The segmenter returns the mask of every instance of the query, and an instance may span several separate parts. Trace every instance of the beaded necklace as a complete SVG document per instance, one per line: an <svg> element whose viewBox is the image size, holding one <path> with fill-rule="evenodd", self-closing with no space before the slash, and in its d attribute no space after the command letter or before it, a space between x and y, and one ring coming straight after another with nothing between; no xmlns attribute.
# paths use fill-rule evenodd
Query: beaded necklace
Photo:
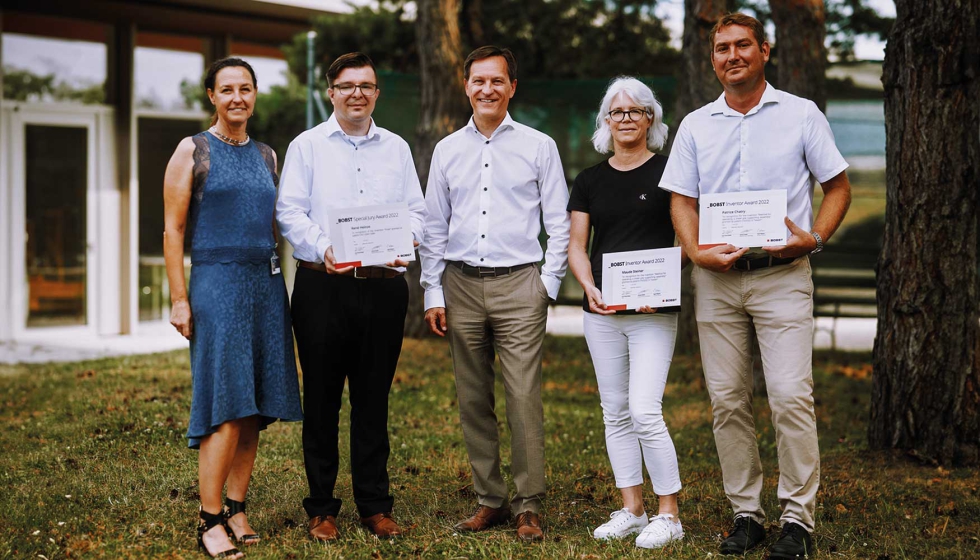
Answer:
<svg viewBox="0 0 980 560"><path fill-rule="evenodd" d="M209 128L209 132L216 136L223 141L232 145L237 146L242 146L247 144L251 140L247 133L244 140L236 140L228 137L220 133L214 126L213 126Z"/></svg>

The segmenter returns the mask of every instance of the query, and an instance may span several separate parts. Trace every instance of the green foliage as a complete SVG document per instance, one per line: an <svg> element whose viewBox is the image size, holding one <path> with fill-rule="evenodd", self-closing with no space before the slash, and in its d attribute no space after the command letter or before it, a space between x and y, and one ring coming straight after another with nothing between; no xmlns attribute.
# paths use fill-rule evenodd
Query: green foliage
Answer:
<svg viewBox="0 0 980 560"><path fill-rule="evenodd" d="M413 21L406 19L403 5L384 2L375 6L354 6L353 13L319 16L312 23L317 35L314 60L319 69L316 80L322 84L326 84L325 73L330 63L337 57L348 52L359 51L369 55L380 70L411 74L418 73L418 59ZM307 80L307 38L305 33L294 36L292 44L283 45L290 71L298 77L304 85Z"/></svg>
<svg viewBox="0 0 980 560"><path fill-rule="evenodd" d="M884 17L868 4L868 0L825 0L826 18L826 33L828 40L828 55L839 61L853 61L855 41L858 36L867 36L885 40L895 18ZM772 18L767 0L736 0L735 10L749 12L765 24L771 23ZM778 58L778 52L774 51L773 56ZM774 37L768 37L772 43Z"/></svg>
<svg viewBox="0 0 980 560"><path fill-rule="evenodd" d="M656 2L640 0L592 1L568 0L533 1L521 0L464 0L461 30L470 49L485 44L496 44L510 48L517 56L519 77L527 79L607 79L619 74L644 76L671 75L680 54L669 45L669 32L652 12Z"/></svg>
<svg viewBox="0 0 980 560"><path fill-rule="evenodd" d="M100 104L105 102L105 92L102 84L79 87L71 85L64 81L57 82L54 74L41 75L25 70L10 66L3 66L3 98L19 102L49 100L67 102L77 102L85 104Z"/></svg>
<svg viewBox="0 0 980 560"><path fill-rule="evenodd" d="M724 493L711 426L712 416L697 360L675 355L666 391L664 414L677 450L684 489L680 493L681 516L686 539L659 552L636 549L631 541L595 542L590 531L621 505L605 449L601 408L586 343L581 337L548 338L545 343L543 370L548 493L543 514L546 542L533 545L517 542L512 526L466 536L451 531L452 524L470 513L477 504L459 424L450 355L444 340L407 340L391 392L389 425L392 447L389 465L396 519L412 530L394 542L379 542L359 527L351 496L347 404L341 412L341 462L336 495L346 502L338 519L342 539L327 545L310 542L301 503L307 492L302 459L300 423L275 423L262 433L249 498L248 518L264 540L247 551L248 558L565 558L700 559L716 556L719 536L732 518ZM201 558L194 539L198 499L197 452L188 450L184 439L191 392L188 354L184 351L68 364L0 367L0 558ZM971 468L943 469L917 463L898 453L872 451L864 444L869 401L871 369L866 356L818 357L814 365L814 390L822 460L816 536L819 558L975 558L978 551L976 520L980 515L980 473ZM753 400L766 476L763 503L772 521L778 517L776 457L770 411L763 397ZM510 458L504 392L498 380L497 403L504 474L509 480ZM648 485L644 488L648 514L657 509ZM774 541L779 529L770 520L768 545ZM766 556L762 548L746 557L757 560Z"/></svg>
<svg viewBox="0 0 980 560"><path fill-rule="evenodd" d="M866 0L827 0L827 35L830 40L829 49L831 55L841 61L847 61L854 60L854 49L856 36L871 36L876 37L880 40L885 40L894 22L894 18L882 17L872 8L866 4Z"/></svg>
<svg viewBox="0 0 980 560"><path fill-rule="evenodd" d="M306 129L305 109L307 90L292 74L287 74L288 81L286 85L273 85L268 93L260 93L257 98L255 110L248 124L249 134L258 140L271 146L277 154L280 171L281 169L289 143Z"/></svg>
<svg viewBox="0 0 980 560"><path fill-rule="evenodd" d="M459 16L464 53L484 44L497 44L513 50L519 62L519 77L526 79L606 79L622 73L644 76L671 74L680 54L669 45L669 32L653 14L655 2L639 0L592 1L566 0L464 0ZM331 61L341 54L357 50L369 54L381 70L407 74L417 73L419 67L414 22L407 18L403 2L357 7L352 14L323 16L313 21L316 32L315 59L320 68L317 79L325 83L323 74ZM306 35L297 35L292 44L284 46L291 71L306 82Z"/></svg>

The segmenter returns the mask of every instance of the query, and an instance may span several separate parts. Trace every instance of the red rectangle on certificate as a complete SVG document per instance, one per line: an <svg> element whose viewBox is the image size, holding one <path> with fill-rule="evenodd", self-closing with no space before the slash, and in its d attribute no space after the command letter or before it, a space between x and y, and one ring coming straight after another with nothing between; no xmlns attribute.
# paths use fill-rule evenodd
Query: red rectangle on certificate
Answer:
<svg viewBox="0 0 980 560"><path fill-rule="evenodd" d="M338 269L349 267L362 267L361 261L352 261L354 262L337 263L333 266Z"/></svg>
<svg viewBox="0 0 980 560"><path fill-rule="evenodd" d="M608 310L618 311L627 309L627 305L625 304L620 304L616 305L607 305L606 308Z"/></svg>

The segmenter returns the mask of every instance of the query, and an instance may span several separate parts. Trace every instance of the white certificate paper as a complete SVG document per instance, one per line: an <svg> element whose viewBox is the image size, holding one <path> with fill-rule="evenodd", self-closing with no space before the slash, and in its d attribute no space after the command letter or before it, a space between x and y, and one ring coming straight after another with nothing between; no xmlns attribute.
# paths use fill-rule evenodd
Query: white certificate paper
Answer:
<svg viewBox="0 0 980 560"><path fill-rule="evenodd" d="M648 306L653 308L668 307L680 305L681 279L681 249L677 247L670 248L603 254L602 297L609 310L636 309L643 306Z"/></svg>
<svg viewBox="0 0 980 560"><path fill-rule="evenodd" d="M699 247L703 248L727 244L737 247L757 247L782 245L786 243L788 231L784 221L787 214L786 190L767 190L730 193L700 195L699 203L700 207L699 220Z"/></svg>
<svg viewBox="0 0 980 560"><path fill-rule="evenodd" d="M415 261L412 231L407 203L402 202L388 205L380 205L331 210L329 228L337 268L381 265L399 259L405 261Z"/></svg>

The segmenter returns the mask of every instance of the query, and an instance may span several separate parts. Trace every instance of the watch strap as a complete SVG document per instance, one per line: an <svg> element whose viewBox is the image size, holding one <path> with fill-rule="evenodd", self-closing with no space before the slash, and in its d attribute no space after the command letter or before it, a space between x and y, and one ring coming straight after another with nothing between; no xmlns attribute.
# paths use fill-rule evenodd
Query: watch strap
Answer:
<svg viewBox="0 0 980 560"><path fill-rule="evenodd" d="M808 232L813 236L816 241L816 246L814 250L812 250L810 254L815 254L821 252L824 248L824 242L820 234L814 231Z"/></svg>

